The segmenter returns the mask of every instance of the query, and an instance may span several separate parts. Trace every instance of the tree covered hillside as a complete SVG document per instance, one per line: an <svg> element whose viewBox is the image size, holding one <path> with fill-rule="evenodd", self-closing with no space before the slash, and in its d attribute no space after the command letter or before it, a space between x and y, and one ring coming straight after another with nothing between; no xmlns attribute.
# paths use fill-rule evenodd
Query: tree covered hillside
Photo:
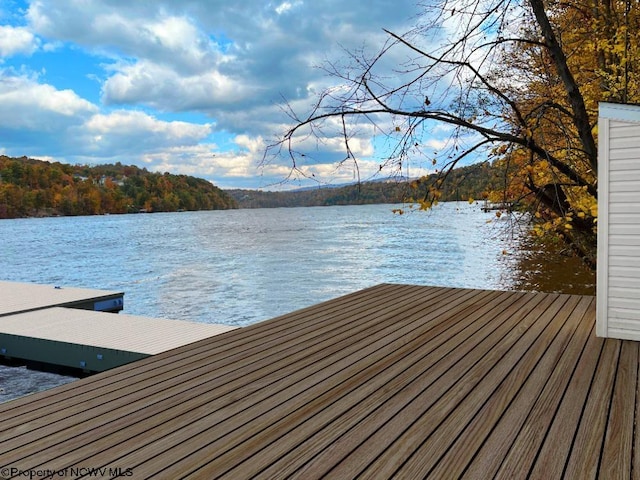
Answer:
<svg viewBox="0 0 640 480"><path fill-rule="evenodd" d="M183 210L206 210L236 208L236 203L229 195L206 180L184 175L153 173L135 166L115 165L84 166L56 163L26 158L12 158L0 155L0 218L12 218L34 216L67 215L90 215L110 213L157 212L167 212Z"/></svg>

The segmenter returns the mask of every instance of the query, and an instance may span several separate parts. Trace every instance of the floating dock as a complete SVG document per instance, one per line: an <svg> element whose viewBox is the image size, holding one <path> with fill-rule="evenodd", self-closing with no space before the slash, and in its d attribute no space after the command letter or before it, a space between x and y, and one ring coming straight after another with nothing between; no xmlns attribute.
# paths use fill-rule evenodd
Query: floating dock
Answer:
<svg viewBox="0 0 640 480"><path fill-rule="evenodd" d="M496 210L511 212L515 208L516 204L513 202L490 202L487 200L485 200L483 205L481 208L484 212L488 212Z"/></svg>
<svg viewBox="0 0 640 480"><path fill-rule="evenodd" d="M6 316L0 319L0 356L7 360L18 360L33 368L51 369L55 367L78 370L84 373L100 372L231 330L237 327L224 325L210 324L107 313L60 307L54 307Z"/></svg>
<svg viewBox="0 0 640 480"><path fill-rule="evenodd" d="M153 318L114 313L123 309L123 292L110 291L8 282L1 281L0 286L0 361L10 364L26 364L29 368L85 375L100 372L234 329L232 326Z"/></svg>
<svg viewBox="0 0 640 480"><path fill-rule="evenodd" d="M14 282L0 281L0 317L8 315L58 306L80 309L110 312L117 312L123 309L124 292L65 287Z"/></svg>

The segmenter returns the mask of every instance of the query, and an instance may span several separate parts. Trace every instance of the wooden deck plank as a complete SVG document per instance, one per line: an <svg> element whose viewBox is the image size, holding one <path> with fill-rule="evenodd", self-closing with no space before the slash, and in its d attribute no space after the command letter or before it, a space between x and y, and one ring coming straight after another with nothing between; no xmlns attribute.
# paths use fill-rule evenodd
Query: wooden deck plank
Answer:
<svg viewBox="0 0 640 480"><path fill-rule="evenodd" d="M565 478L574 478L587 479L596 478L599 466L612 393L621 344L621 340L607 339L600 357L584 410L579 422L578 428L570 456L564 474Z"/></svg>
<svg viewBox="0 0 640 480"><path fill-rule="evenodd" d="M425 438L433 434L459 403L472 393L481 396L486 395L486 390L475 389L486 375L505 354L513 363L519 357L532 338L536 338L543 328L544 320L549 321L551 316L557 312L552 304L539 313L545 317L542 321L536 321L538 315L527 316L514 326L495 344L489 349L481 352L481 359L463 356L463 361L458 363L451 373L456 379L448 389L443 389L413 398L399 414L395 416L357 449L348 456L330 472L338 478L351 478L356 475L372 478L386 478L394 474Z"/></svg>
<svg viewBox="0 0 640 480"><path fill-rule="evenodd" d="M296 472L296 476L312 478L326 474L332 466L362 444L363 440L368 438L402 410L411 398L421 395L433 402L437 397L438 392L451 386L460 378L453 367L464 358L470 363L495 346L495 339L511 329L523 313L535 307L542 299L524 295L512 303L506 302L504 310L494 311L494 317L484 310L477 312L479 317L457 333L436 349L422 357L407 371L408 377L395 379L382 391L378 391L364 402L360 402L341 416L325 426L290 453L275 462L256 478L269 478L281 472L287 475ZM323 447L320 454L315 448L319 443Z"/></svg>
<svg viewBox="0 0 640 480"><path fill-rule="evenodd" d="M519 412L521 416L518 420L512 415L504 419L504 423L514 425L509 429L515 432L514 426L521 425L516 437L506 436L511 439L510 448L498 470L495 478L511 479L520 472L530 470L545 439L548 431L559 406L563 393L566 389L588 340L593 333L595 325L584 322L585 312L593 310L592 298L584 297L571 315L574 322L575 331L571 334L567 333L566 348L557 353L557 358L552 358L547 354L547 358L551 363L551 369L546 372L547 377L538 379L543 383L540 389L540 395L536 397L532 392L523 391L520 397L524 402L528 402L525 397L536 400L526 418L522 418L522 414L527 409L514 405L510 408L508 412ZM540 376L542 369L538 367L532 376ZM491 437L500 436L503 432L494 432Z"/></svg>
<svg viewBox="0 0 640 480"><path fill-rule="evenodd" d="M481 476L491 479L495 474L514 441L524 422L524 414L530 410L531 403L536 399L537 392L542 389L540 382L540 373L543 369L541 362L511 403L506 405L508 391L504 389L501 396L499 390L491 397L465 430L464 435L460 436L430 474L435 477L445 474L455 476L464 475L470 478L477 478ZM581 302L571 315L574 319L574 326L582 320L583 312L591 306L590 302ZM548 360L551 352L547 351L544 356ZM562 372L559 376L563 376L568 381ZM558 368L553 371L558 372Z"/></svg>
<svg viewBox="0 0 640 480"><path fill-rule="evenodd" d="M120 404L129 406L130 396L136 396L138 391L144 391L147 397L160 391L166 395L179 393L170 391L171 387L183 388L184 383L194 378L201 378L200 383L222 381L219 376L202 377L203 372L215 375L229 374L234 369L239 370L244 366L253 364L257 358L263 358L266 350L272 355L276 353L278 347L292 349L295 345L302 344L310 338L328 334L327 330L310 327L303 330L297 330L289 335L270 340L260 335L245 335L249 339L243 344L246 349L239 349L228 356L224 356L213 348L206 357L198 357L183 365L169 368L160 375L146 378L139 382L122 382L123 389L116 388L121 384L116 383L109 388L109 393L91 390L89 395L70 396L65 402L56 402L54 407L59 415L52 415L52 410L47 410L46 420L40 422L37 415L30 409L21 416L17 414L0 427L0 442L14 440L11 429L17 425L23 434L27 428L40 429L49 424L71 416L77 411L87 414L91 408L102 406L106 411L111 411ZM375 297L380 303L375 301L367 302L362 305L356 303L357 309L342 310L340 316L346 328L355 328L358 319L367 319L368 310L389 303L393 297L379 295ZM213 370L206 360L214 354L216 361ZM389 295L394 295L395 290L390 290ZM327 315L322 310L321 315ZM160 354L154 358L161 358ZM214 345L218 342L212 341Z"/></svg>
<svg viewBox="0 0 640 480"><path fill-rule="evenodd" d="M260 388L259 379L268 374L277 375L277 378L270 378L271 383L281 379L292 381L290 369L284 368L293 358L291 349L282 352L275 358L280 358L281 364L273 363L270 367L270 371L266 372L260 370L261 362L273 361L274 354L267 357L252 357L247 360L248 367L254 372L253 376L244 371L233 370L233 381L220 386L199 378L200 384L219 390L224 390L228 394L216 404L215 397L197 389L190 388L189 393L195 401L199 402L200 408L207 412L212 408L222 408L226 405L232 403L234 398L249 394ZM200 412L183 397L174 392L161 390L157 392L162 402L173 402L174 409L168 415L177 415L185 408L190 415ZM374 332L366 328L368 323L377 323L380 329L384 325L380 323L378 319L364 316L364 324L359 326L353 316L342 326L345 334L350 333L343 342L354 342L360 329L368 336ZM302 344L307 348L299 348L296 350L308 356L314 349L328 348L340 352L345 345L336 342L332 337L316 336L322 340L319 346L313 347L307 343ZM164 414L162 405L155 404L145 397L142 403L153 415ZM118 410L105 417L103 428L108 434L118 423L109 420ZM73 419L78 426L73 431L77 434L77 428L83 428L86 421L85 413L81 411L82 415ZM58 437L65 438L66 432L60 431L58 435L49 434L46 442L42 442L41 449ZM425 300L432 298L434 303L443 301L442 296L432 296L426 295ZM84 433L88 436L93 436L101 430L86 429ZM122 423L126 425L130 420L130 415L121 414ZM73 440L81 445L85 438L80 438L76 435ZM401 310L403 302L395 302L394 308ZM293 368L300 369L305 366L304 362L295 364ZM245 390L241 393L234 393L233 390L244 386ZM322 331L333 327L330 323L321 327ZM463 295L464 291L452 291L452 295ZM326 357L327 351L318 353L318 358ZM312 366L316 358L309 358L306 362ZM133 404L127 404L125 408L135 408L138 401ZM41 455L32 444L33 454ZM80 455L83 450L75 450L74 455ZM344 320L341 315L336 315L340 320L339 324ZM186 388L181 383L175 388ZM212 367L205 365L204 370ZM411 302L404 302L411 307ZM161 418L160 425L164 424ZM225 413L220 413L223 418Z"/></svg>
<svg viewBox="0 0 640 480"><path fill-rule="evenodd" d="M77 390L87 393L108 383L111 389L118 379L122 378L127 382L135 376L152 376L155 369L164 372L167 366L181 365L185 362L200 359L202 354L210 354L212 349L219 355L226 351L234 353L243 349L244 345L251 342L252 335L268 340L272 338L281 338L283 332L292 333L308 327L305 321L322 314L332 314L341 310L356 310L376 302L376 300L396 292L400 292L412 286L382 284L334 300L296 311L280 317L255 324L229 334L220 342L203 341L173 350L170 355L164 356L159 355L112 371L107 381L100 376L93 376L57 388L55 393L41 392L8 403L0 404L0 414L8 413L13 409L20 407L21 412L26 410L20 405L25 402L34 412L40 406L46 406L57 402L61 399L67 400L70 392Z"/></svg>
<svg viewBox="0 0 640 480"><path fill-rule="evenodd" d="M553 303L544 310L539 311L521 321L508 335L501 339L498 345L483 356L469 371L464 373L464 382L458 382L449 390L428 410L419 409L404 418L396 417L393 421L398 431L388 438L384 433L390 429L389 424L380 433L377 445L379 452L362 473L363 478L386 478L394 474L411 456L421 444L439 429L441 424L449 418L455 418L466 424L466 416L478 401L463 403L463 408L457 408L466 398L481 399L479 406L504 378L515 364L519 362L530 346L545 330L547 325L559 311L563 303L556 296ZM437 435L438 439L448 444L453 438L443 435ZM343 469L335 469L339 474ZM370 439L367 444L373 444Z"/></svg>
<svg viewBox="0 0 640 480"><path fill-rule="evenodd" d="M593 333L593 326L595 322L595 309L591 308L586 314L584 320L585 327L591 325L591 332L577 365L571 374L567 374L570 383L561 398L561 402L553 418L545 439L530 474L530 478L544 480L556 478L561 478L569 455L575 434L592 381L604 342L602 338L596 337ZM467 473L470 477L494 470L498 467L488 461L482 450ZM500 461L500 458L489 457L493 462Z"/></svg>
<svg viewBox="0 0 640 480"><path fill-rule="evenodd" d="M342 297L315 305L226 334L219 342L207 340L176 349L166 355L159 355L110 371L109 377L93 376L58 387L52 392L47 391L37 393L9 402L0 404L0 416L16 418L12 412L19 409L21 415L30 416L41 407L47 408L54 404L65 409L71 402L82 403L86 397L102 387L107 386L112 390L118 387L120 381L125 387L138 378L146 378L154 375L155 370L165 374L172 368L177 368L183 364L199 360L202 354L210 355L213 350L217 356L226 351L235 353L243 349L243 345L252 342L252 336L266 340L273 338L282 338L282 332L293 333L305 327L304 320L325 314L329 315L340 310L348 311L357 309L397 292L401 292L411 286L382 284L346 295ZM5 429L6 425L0 425L0 429ZM427 287L429 291L438 289Z"/></svg>
<svg viewBox="0 0 640 480"><path fill-rule="evenodd" d="M638 342L622 341L621 349L608 422L606 430L604 447L599 472L600 478L617 478L622 480L630 478L631 474L633 438L634 433L635 411L637 385L638 361Z"/></svg>
<svg viewBox="0 0 640 480"><path fill-rule="evenodd" d="M540 334L526 350L518 353L520 357L517 361L511 362L498 361L491 372L487 374L473 392L465 398L438 427L438 435L427 438L418 449L414 451L402 466L403 472L415 478L422 478L430 473L445 453L452 449L451 443L464 431L472 427L473 422L487 423L482 428L486 433L504 413L506 409L513 406L513 400L523 387L532 386L527 392L526 403L530 404L546 381L556 361L557 356L562 352L568 341L566 333L574 330L577 323L568 321L577 301L563 297L556 301L557 312L546 311L547 315L551 314L551 320ZM448 463L440 466L446 471L455 468L455 463ZM421 417L414 428L418 429L427 419ZM530 405L519 406L523 412L528 412ZM472 433L464 438L474 437Z"/></svg>
<svg viewBox="0 0 640 480"><path fill-rule="evenodd" d="M175 465L176 472L184 473L206 461L198 455L218 457L241 439L256 441L258 431L250 429L242 432L242 439L225 437L225 432L233 432L237 427L257 417L261 420L257 425L260 429L269 424L269 412L275 418L284 417L288 412L299 411L311 399L317 398L321 393L353 376L353 368L360 363L366 366L378 357L389 364L396 350L406 344L408 335L413 336L412 330L419 326L426 329L432 328L429 323L419 322L421 311L429 303L423 304L414 301L416 313L405 318L395 319L393 315L389 318L389 327L378 336L369 335L361 340L368 344L364 349L361 343L355 342L351 350L345 349L338 345L335 349L335 356L326 356L320 361L313 361L313 371L308 370L301 372L301 378L286 376L282 383L282 390L278 390L277 397L272 389L269 396L261 397L245 398L233 405L233 411L227 412L220 419L210 416L198 422L195 429L161 433L181 442L181 447L184 452L185 461ZM461 307L471 301L474 292L467 291L441 298L431 305L440 307L429 311L435 319L439 312L452 308L458 301ZM151 445L149 449L139 448L132 452L126 459L136 465L137 470L147 473L144 466L139 466L137 462L149 463L150 455L157 455L157 445ZM330 405L334 397L332 393L322 400ZM325 364L331 366L331 375L322 370ZM210 429L214 420L217 434L212 436ZM297 363L296 358L288 358L290 362ZM171 475L172 471L164 470L163 474ZM348 339L353 342L353 335L348 335ZM239 411L240 415L234 415L234 411ZM403 330L403 322L406 326ZM340 359L340 363L334 363Z"/></svg>
<svg viewBox="0 0 640 480"><path fill-rule="evenodd" d="M166 390L163 394L161 389L160 392L163 395L161 395L165 400L169 401L173 398L170 396L168 396ZM143 398L142 400L144 401L148 401ZM51 439L49 436L48 440L50 441ZM180 398L177 398L178 401L180 401ZM169 394L173 392L168 392ZM112 407L113 407L113 405L109 405ZM85 407L86 409L86 405L85 403ZM109 411L108 408L107 411Z"/></svg>
<svg viewBox="0 0 640 480"><path fill-rule="evenodd" d="M386 284L374 287L251 326L208 339L42 393L0 405L0 464L22 469L114 466L133 469L134 478L391 478L628 478L640 474L640 435L636 429L640 387L638 379L639 343L594 337L595 304L593 297L471 290Z"/></svg>
<svg viewBox="0 0 640 480"><path fill-rule="evenodd" d="M460 319L451 318L452 327L442 334L447 335L433 349L420 352L409 352L405 365L397 365L390 373L390 377L383 386L352 406L345 406L343 414L320 421L321 414L302 432L296 434L306 440L294 443L292 438L288 437L290 450L278 461L262 472L255 478L269 478L279 473L290 475L307 462L310 450L323 452L313 461L316 466L330 465L340 455L345 455L361 443L362 438L367 438L390 418L403 408L404 404L400 398L402 390L412 389L413 393L404 393L405 397L415 396L443 375L471 349L484 340L509 317L507 312L525 310L535 303L531 297L521 297L513 296L509 299L502 297L495 298L504 306L503 312L491 311L491 303ZM301 475L320 475L327 472L302 472ZM267 456L269 452L260 452Z"/></svg>
<svg viewBox="0 0 640 480"><path fill-rule="evenodd" d="M462 342L457 337L467 338L480 330L482 322L482 315L490 310L496 298L493 296L488 298L475 298L467 308L452 316L449 322L441 322L441 326L447 328L440 335L434 336L428 332L434 341L426 342L420 338L416 338L411 341L420 349L406 343L398 353L403 356L396 359L380 373L372 371L360 380L357 397L345 396L333 399L332 409L326 409L313 414L312 421L306 421L296 428L295 435L283 436L296 425L288 416L280 425L274 424L272 428L263 432L264 436L263 445L273 443L277 437L282 437L276 448L262 449L249 457L245 445L241 444L234 451L230 451L225 465L228 470L230 465L238 465L233 469L224 474L230 478L258 478L258 472L262 476L268 478L274 475L287 475L296 468L290 460L286 469L281 465L272 465L268 471L260 472L260 465L272 463L286 454L287 459L293 460L294 455L290 453L293 449L298 448L302 440L311 438L323 429L331 428L331 434L325 436L323 440L313 439L314 451L321 444L328 447L336 436L336 428L344 431L361 423L375 406L385 402L418 376L425 375L424 364L433 362L424 362L425 356L445 362L445 355ZM194 478L200 475L209 476L216 468L218 461L195 473ZM310 412L315 412L315 406L311 403L304 408ZM304 462L304 451L297 459ZM338 415L346 410L347 415ZM444 372L447 367L440 367ZM226 461L222 456L219 461ZM221 468L217 471L226 471Z"/></svg>

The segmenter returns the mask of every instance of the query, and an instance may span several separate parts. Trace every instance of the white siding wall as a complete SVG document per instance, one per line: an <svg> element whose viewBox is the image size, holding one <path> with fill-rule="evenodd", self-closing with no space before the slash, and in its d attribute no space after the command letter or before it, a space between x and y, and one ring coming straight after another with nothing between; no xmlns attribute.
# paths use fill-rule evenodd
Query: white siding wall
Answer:
<svg viewBox="0 0 640 480"><path fill-rule="evenodd" d="M604 104L600 107L599 132L599 205L598 236L598 315L597 333L601 336L640 340L640 107Z"/></svg>

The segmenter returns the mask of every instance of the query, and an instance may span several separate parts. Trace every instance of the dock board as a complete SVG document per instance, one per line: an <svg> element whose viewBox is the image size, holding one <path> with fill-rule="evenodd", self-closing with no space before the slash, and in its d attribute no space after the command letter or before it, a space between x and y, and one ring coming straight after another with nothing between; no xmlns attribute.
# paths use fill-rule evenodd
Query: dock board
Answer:
<svg viewBox="0 0 640 480"><path fill-rule="evenodd" d="M129 471L132 478L301 478L509 478L629 478L640 471L640 435L637 428L639 350L635 342L595 337L595 297L505 292L384 284L254 325L215 336L47 391L0 405L0 465L13 470L13 477L31 469L67 470L67 478L80 477L81 468L105 468L106 476Z"/></svg>

